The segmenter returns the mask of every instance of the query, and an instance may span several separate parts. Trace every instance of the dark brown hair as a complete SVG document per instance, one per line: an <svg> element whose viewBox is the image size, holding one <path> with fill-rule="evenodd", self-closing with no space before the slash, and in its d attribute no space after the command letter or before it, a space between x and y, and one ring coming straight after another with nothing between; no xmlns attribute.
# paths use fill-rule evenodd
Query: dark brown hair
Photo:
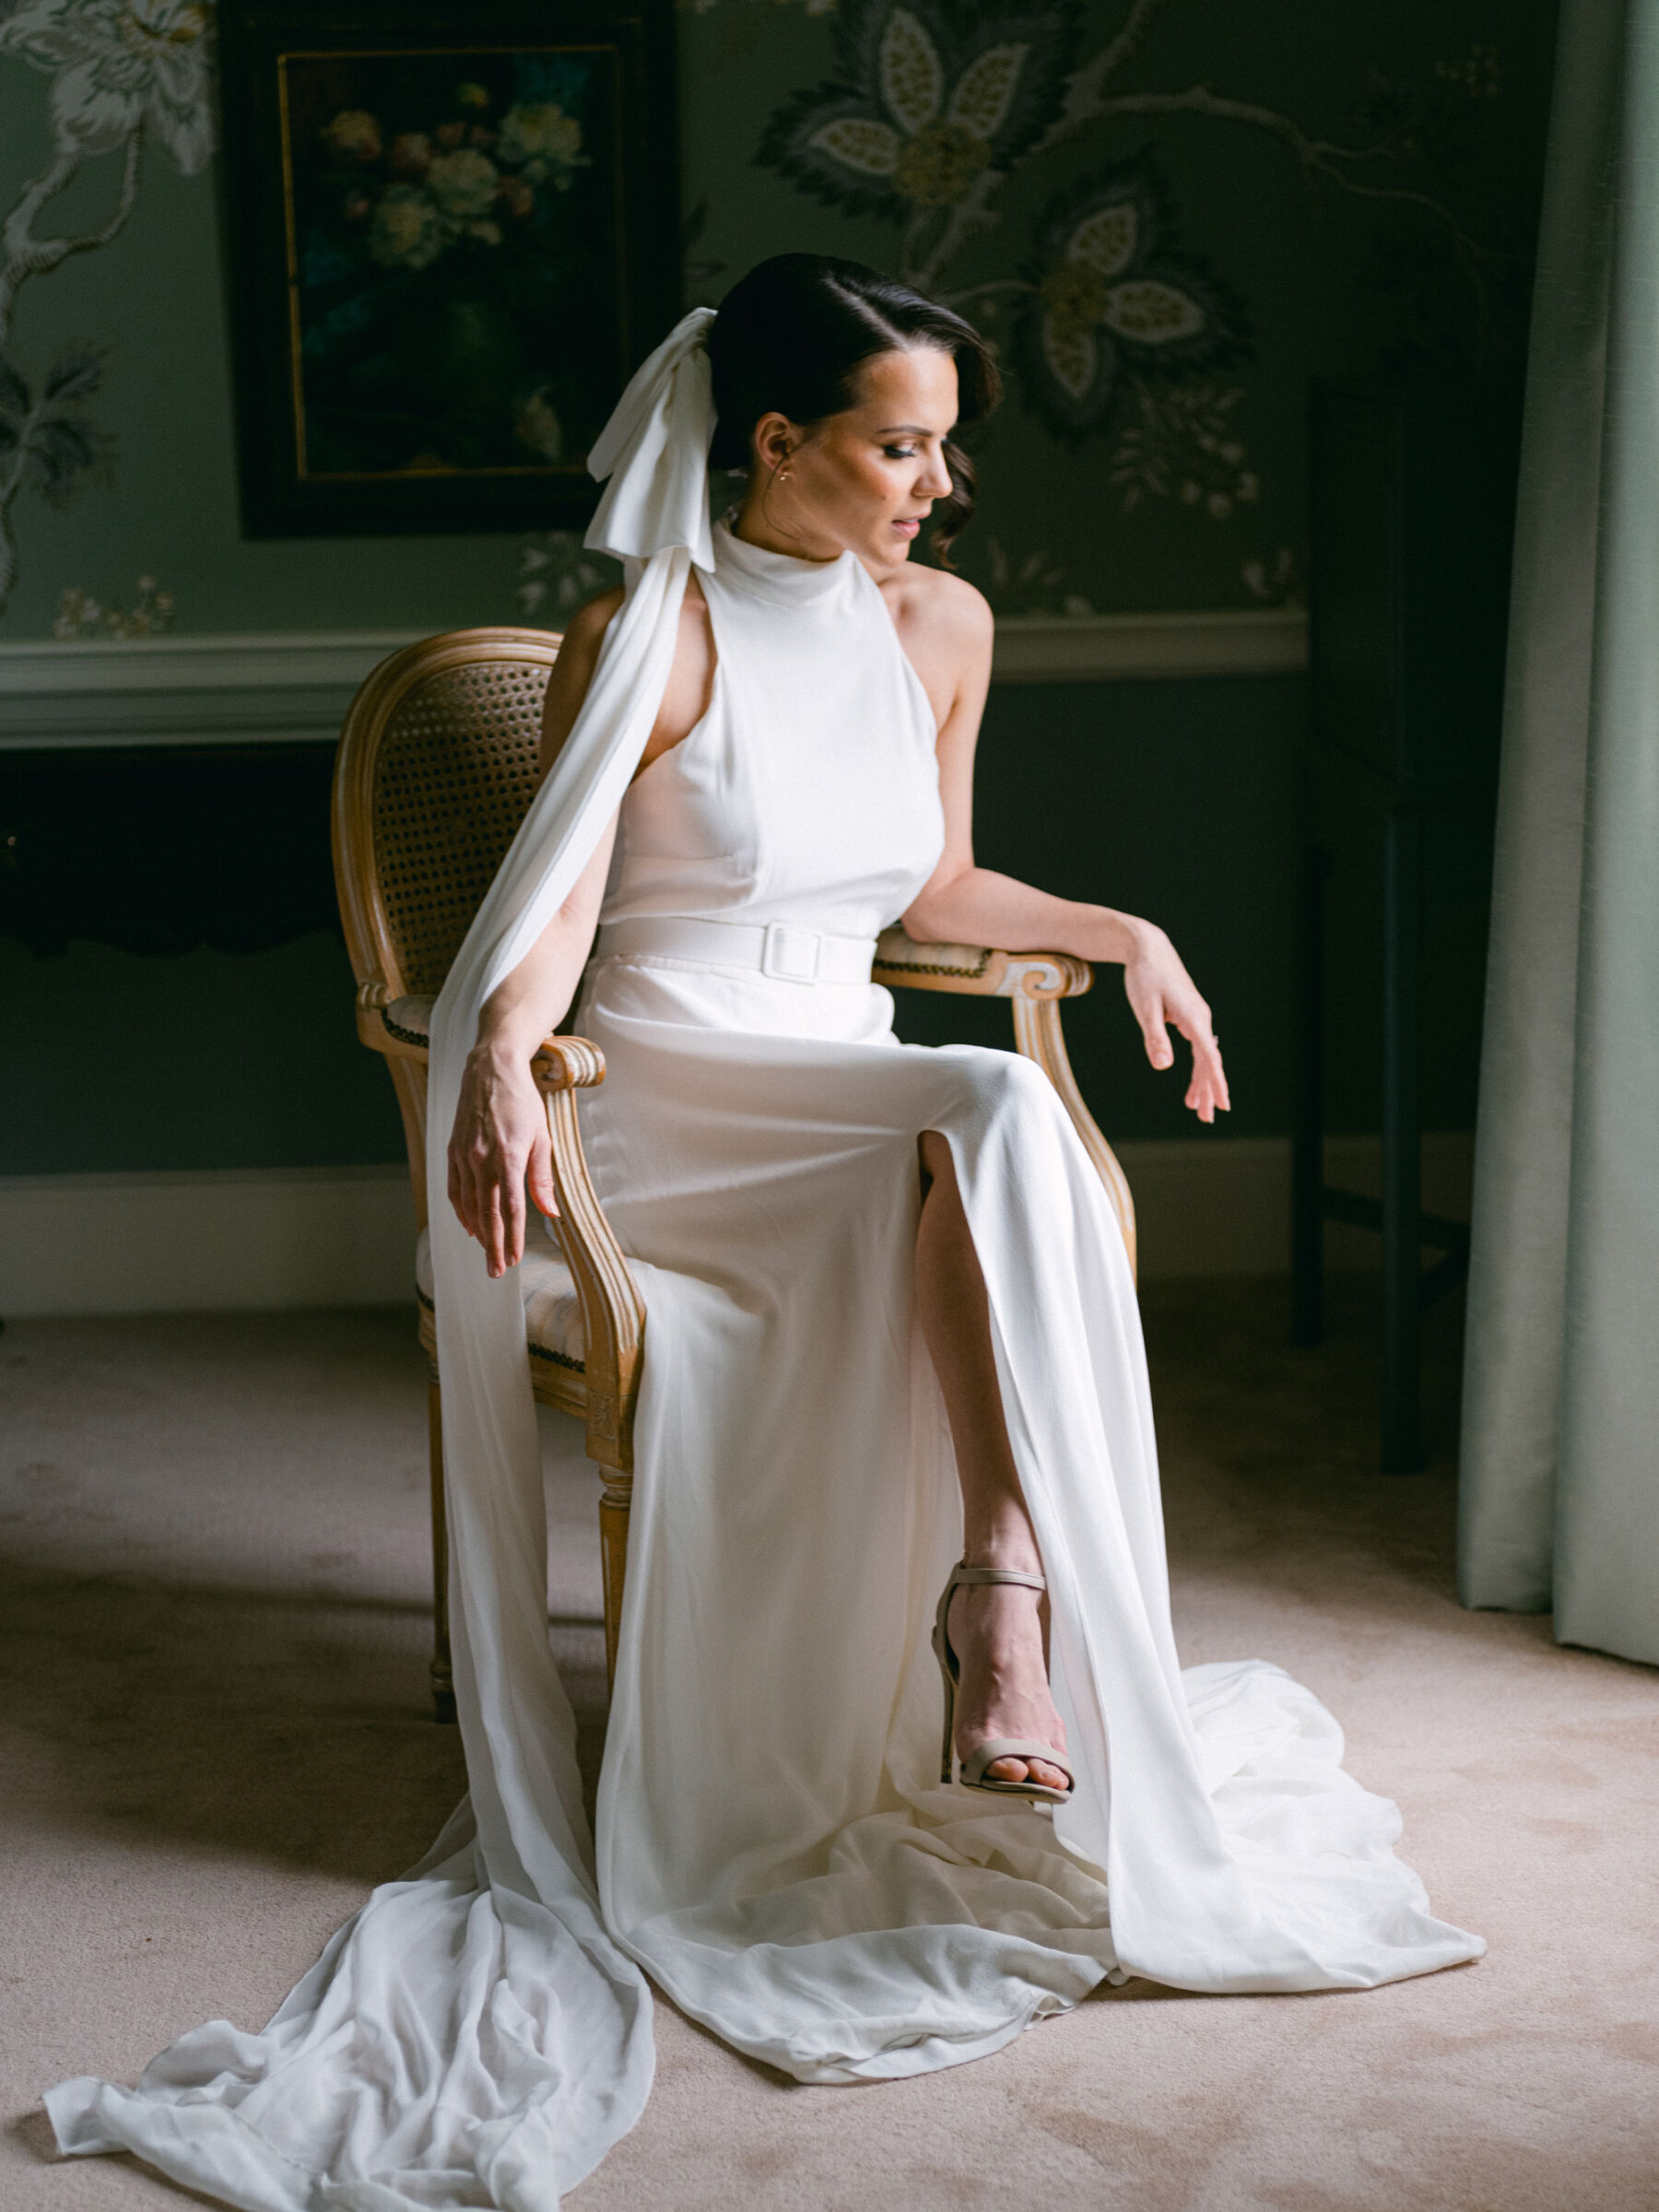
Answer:
<svg viewBox="0 0 1659 2212"><path fill-rule="evenodd" d="M949 354L957 366L961 429L988 416L1001 397L1001 379L986 343L965 319L901 283L855 261L791 253L758 263L723 299L707 341L717 418L710 465L734 471L750 467L752 429L762 415L774 410L808 428L857 403L857 372L865 362L883 353L925 345ZM968 453L951 438L943 449L953 488L939 506L931 542L941 561L948 566L948 548L973 514L976 477Z"/></svg>

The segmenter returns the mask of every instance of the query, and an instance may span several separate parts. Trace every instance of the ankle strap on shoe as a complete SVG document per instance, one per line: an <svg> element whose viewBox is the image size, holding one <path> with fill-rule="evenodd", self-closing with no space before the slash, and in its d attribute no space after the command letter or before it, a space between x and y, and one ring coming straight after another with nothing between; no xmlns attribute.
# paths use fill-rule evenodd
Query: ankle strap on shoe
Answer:
<svg viewBox="0 0 1659 2212"><path fill-rule="evenodd" d="M960 1563L953 1571L952 1581L955 1585L1013 1584L1042 1591L1046 1589L1046 1579L1041 1575L988 1568L974 1568Z"/></svg>

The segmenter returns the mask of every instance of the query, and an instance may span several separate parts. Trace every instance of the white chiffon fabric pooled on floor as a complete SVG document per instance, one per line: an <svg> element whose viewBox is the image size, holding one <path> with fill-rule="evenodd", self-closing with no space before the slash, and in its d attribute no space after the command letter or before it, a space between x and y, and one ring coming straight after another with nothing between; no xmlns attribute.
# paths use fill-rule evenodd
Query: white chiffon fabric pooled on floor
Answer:
<svg viewBox="0 0 1659 2212"><path fill-rule="evenodd" d="M547 1650L540 1476L515 1282L494 1283L445 1206L432 1219L450 1486L455 1677L472 1795L421 1867L375 1893L259 2036L216 2022L172 2044L133 2091L77 2079L47 2099L65 2150L131 2148L198 2191L256 2212L396 2212L464 2205L548 2212L639 2115L652 2071L648 1971L683 2008L738 2048L810 2082L908 2076L985 2054L1110 1976L1217 1992L1360 1988L1477 1957L1481 1942L1433 1918L1417 1877L1392 1854L1399 1817L1343 1773L1337 1726L1306 1689L1254 1661L1180 1672L1171 1637L1152 1424L1132 1279L1106 1196L1046 1078L1011 1053L900 1046L885 991L644 949L611 953L603 931L576 1022L606 1053L607 1083L582 1105L591 1168L650 1311L621 1647L590 1852L566 1700ZM558 771L539 794L440 1001L432 1074L433 1189L479 1006L541 930L620 802L605 925L684 916L868 938L901 912L935 865L943 834L930 709L876 586L853 554L818 565L764 552L706 523L707 366L699 310L635 379L594 461L617 468L592 537L629 556L629 594ZM997 1375L1052 1592L1053 1681L1078 1788L1054 1816L937 1784L939 1687L926 1637L933 1602L960 1546L960 1508L942 1405L912 1313L920 1133L948 1138L991 1299ZM685 741L629 783L662 694L688 564L696 560L718 653L710 710Z"/></svg>

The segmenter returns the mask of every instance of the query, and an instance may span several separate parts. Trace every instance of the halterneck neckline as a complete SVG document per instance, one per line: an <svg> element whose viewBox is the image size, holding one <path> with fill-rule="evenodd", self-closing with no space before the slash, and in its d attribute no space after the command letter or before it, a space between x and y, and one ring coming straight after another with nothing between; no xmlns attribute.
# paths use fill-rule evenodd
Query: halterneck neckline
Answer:
<svg viewBox="0 0 1659 2212"><path fill-rule="evenodd" d="M849 564L857 565L857 557L849 547L830 561L818 561L776 552L740 538L731 527L729 517L722 516L712 526L716 575L728 583L740 579L747 591L781 605L799 606L830 595L844 583Z"/></svg>

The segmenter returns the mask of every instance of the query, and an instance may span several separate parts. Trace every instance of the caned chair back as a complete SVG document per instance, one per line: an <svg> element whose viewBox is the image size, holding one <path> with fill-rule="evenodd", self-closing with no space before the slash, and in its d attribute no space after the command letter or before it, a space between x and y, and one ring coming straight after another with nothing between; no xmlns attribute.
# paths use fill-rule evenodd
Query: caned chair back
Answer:
<svg viewBox="0 0 1659 2212"><path fill-rule="evenodd" d="M535 792L544 694L561 641L556 633L493 626L453 631L411 644L379 665L359 691L343 726L334 784L334 854L340 907L362 1015L407 996L435 997ZM406 1062L393 1062L421 1224L426 1218L424 1163L425 1069Z"/></svg>
<svg viewBox="0 0 1659 2212"><path fill-rule="evenodd" d="M480 627L433 637L397 653L377 669L355 700L344 727L335 778L335 848L341 904L356 974L383 985L390 998L436 994L535 791L544 693L561 641L546 631Z"/></svg>

